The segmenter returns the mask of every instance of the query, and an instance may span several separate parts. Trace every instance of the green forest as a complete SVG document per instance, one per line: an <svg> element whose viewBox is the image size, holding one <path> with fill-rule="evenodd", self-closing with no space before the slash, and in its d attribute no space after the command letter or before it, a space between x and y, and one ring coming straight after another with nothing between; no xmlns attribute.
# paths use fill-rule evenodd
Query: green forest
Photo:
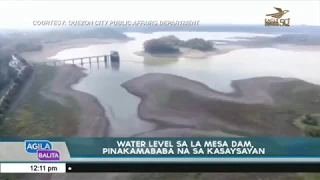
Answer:
<svg viewBox="0 0 320 180"><path fill-rule="evenodd" d="M149 40L144 43L144 50L149 53L180 53L180 48L187 48L194 49L202 51L210 51L215 50L213 43L211 41L207 41L201 38L195 38L184 41L177 38L177 37L171 35L169 36L165 36L157 39L153 39Z"/></svg>

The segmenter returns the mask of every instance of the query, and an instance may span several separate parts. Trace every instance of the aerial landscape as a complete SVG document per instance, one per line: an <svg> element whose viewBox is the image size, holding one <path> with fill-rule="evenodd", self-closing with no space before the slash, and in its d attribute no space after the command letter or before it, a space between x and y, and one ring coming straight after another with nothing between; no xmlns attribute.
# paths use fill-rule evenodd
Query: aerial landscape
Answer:
<svg viewBox="0 0 320 180"><path fill-rule="evenodd" d="M0 137L250 137L257 136L320 137L320 19L311 25L296 24L289 27L264 27L264 12L260 24L214 23L201 24L197 26L175 26L81 27L64 27L32 30L28 29L0 29ZM40 175L20 174L0 175L0 179L9 180L43 180L103 179L112 180L142 180L147 179L176 180L180 179L209 180L234 180L238 179L251 180L315 180L320 178L319 174L293 173L216 173L123 173L75 174L44 174ZM115 51L119 61L112 59L111 53ZM12 8L17 5L8 3ZM99 6L97 1L93 7ZM273 10L272 3L269 9Z"/></svg>

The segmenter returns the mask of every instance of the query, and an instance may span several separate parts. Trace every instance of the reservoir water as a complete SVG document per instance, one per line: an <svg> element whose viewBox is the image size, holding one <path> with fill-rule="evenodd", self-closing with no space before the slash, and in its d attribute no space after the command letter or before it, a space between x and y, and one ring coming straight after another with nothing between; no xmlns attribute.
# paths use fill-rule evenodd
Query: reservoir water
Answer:
<svg viewBox="0 0 320 180"><path fill-rule="evenodd" d="M167 73L181 76L201 82L216 90L228 92L232 91L229 83L233 80L264 76L292 77L302 79L315 84L320 84L320 75L319 71L320 63L320 52L311 51L297 52L289 50L282 50L271 48L247 49L235 50L225 54L218 55L203 59L172 58L168 59L154 58L150 59L135 55L134 53L142 50L144 41L149 39L156 38L166 35L174 35L183 40L199 37L209 40L237 40L233 37L270 36L261 34L201 32L160 32L151 34L133 33L127 33L128 36L136 39L125 43L120 43L93 45L82 48L74 48L61 51L55 56L50 58L62 59L109 54L111 50L119 51L121 60L120 69L105 68L104 63L88 65L84 65L85 71L88 75L77 84L73 86L74 89L88 93L96 97L106 110L106 114L110 121L111 125L111 136L125 137L149 131L155 128L155 124L138 119L137 110L140 99L126 91L121 85L126 81L144 74L153 72L162 73Z"/></svg>

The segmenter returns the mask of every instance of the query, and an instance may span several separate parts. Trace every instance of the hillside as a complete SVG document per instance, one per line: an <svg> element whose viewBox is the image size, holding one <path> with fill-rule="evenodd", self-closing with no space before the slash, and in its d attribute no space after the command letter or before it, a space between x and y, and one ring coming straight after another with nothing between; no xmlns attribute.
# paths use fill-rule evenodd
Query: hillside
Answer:
<svg viewBox="0 0 320 180"><path fill-rule="evenodd" d="M320 34L285 34L274 38L273 41L273 42L287 44L305 45L320 45Z"/></svg>
<svg viewBox="0 0 320 180"><path fill-rule="evenodd" d="M293 25L289 28L277 27L270 27L258 24L259 25L231 24L203 24L201 22L199 26L137 26L119 27L115 28L122 32L140 32L144 33L161 32L173 32L182 31L205 32L237 32L254 33L273 34L296 33L307 32L315 34L319 34L320 30L320 26L315 26ZM263 23L265 22L260 22Z"/></svg>
<svg viewBox="0 0 320 180"><path fill-rule="evenodd" d="M292 45L313 46L319 46L320 44L320 34L312 33L306 33L300 34L302 33L298 33L294 34L282 34L277 36L271 37L263 37L259 36L247 37L235 37L232 39L237 39L237 41L221 40L219 41L227 44L238 45L240 45L254 47L269 47L271 46L284 44L287 45Z"/></svg>
<svg viewBox="0 0 320 180"><path fill-rule="evenodd" d="M57 42L75 39L91 38L106 39L115 39L124 40L129 39L129 37L122 33L118 31L108 28L94 28L90 29L85 29L81 30L69 29L57 30L45 32L42 33L38 38L42 40L42 42L48 43Z"/></svg>
<svg viewBox="0 0 320 180"><path fill-rule="evenodd" d="M40 51L43 47L43 43L54 43L58 42L71 40L76 39L84 39L88 38L96 39L94 38L101 39L112 39L123 40L130 39L126 35L116 30L109 28L92 28L82 29L64 28L66 29L52 30L33 31L23 32L13 32L4 34L0 34L0 48L5 47L8 49L14 49L14 51L23 52L36 51Z"/></svg>

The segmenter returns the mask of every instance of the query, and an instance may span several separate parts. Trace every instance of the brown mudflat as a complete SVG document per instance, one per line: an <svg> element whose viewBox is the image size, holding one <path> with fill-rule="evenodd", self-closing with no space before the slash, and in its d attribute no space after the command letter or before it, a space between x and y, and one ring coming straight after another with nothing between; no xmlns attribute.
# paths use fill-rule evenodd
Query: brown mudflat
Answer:
<svg viewBox="0 0 320 180"><path fill-rule="evenodd" d="M144 75L125 82L122 86L129 92L141 98L141 102L139 106L139 115L142 119L158 123L159 125L178 128L177 127L208 131L217 130L245 136L300 136L301 132L297 128L292 125L292 121L297 117L303 114L316 111L320 108L320 104L315 104L314 99L319 98L320 91L320 87L297 79L288 78L268 77L255 78L233 81L232 84L235 92L229 93L218 92L201 83L174 75L153 73ZM169 136L181 136L172 132L171 132ZM152 138L152 131L145 135ZM188 136L185 132L183 136Z"/></svg>

